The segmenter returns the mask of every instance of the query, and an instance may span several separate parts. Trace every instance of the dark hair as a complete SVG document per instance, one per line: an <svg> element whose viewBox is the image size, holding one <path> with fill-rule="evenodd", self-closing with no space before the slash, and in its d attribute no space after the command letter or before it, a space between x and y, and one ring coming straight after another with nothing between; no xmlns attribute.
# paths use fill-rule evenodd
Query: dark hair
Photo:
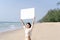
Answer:
<svg viewBox="0 0 60 40"><path fill-rule="evenodd" d="M30 25L29 29L30 27L31 29L31 23L30 22L26 23Z"/></svg>

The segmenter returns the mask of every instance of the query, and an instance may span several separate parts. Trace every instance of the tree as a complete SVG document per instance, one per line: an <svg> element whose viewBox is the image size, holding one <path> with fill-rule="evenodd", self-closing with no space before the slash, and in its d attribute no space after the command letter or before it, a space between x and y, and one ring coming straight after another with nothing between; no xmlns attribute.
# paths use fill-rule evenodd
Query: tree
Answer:
<svg viewBox="0 0 60 40"><path fill-rule="evenodd" d="M60 5L60 2L57 2L57 5Z"/></svg>
<svg viewBox="0 0 60 40"><path fill-rule="evenodd" d="M38 21L41 22L60 22L60 9L52 9L54 10L49 10L47 14L40 20Z"/></svg>

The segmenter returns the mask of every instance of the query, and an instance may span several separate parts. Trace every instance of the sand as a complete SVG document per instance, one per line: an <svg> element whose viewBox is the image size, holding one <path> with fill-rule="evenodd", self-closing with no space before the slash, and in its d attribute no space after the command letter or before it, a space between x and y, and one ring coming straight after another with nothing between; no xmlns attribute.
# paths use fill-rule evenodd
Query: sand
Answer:
<svg viewBox="0 0 60 40"><path fill-rule="evenodd" d="M60 40L60 23L38 23L36 24L35 24L32 32L31 39L34 40ZM17 29L19 30L9 31L2 33L0 33L0 40L24 40L24 30L22 29Z"/></svg>

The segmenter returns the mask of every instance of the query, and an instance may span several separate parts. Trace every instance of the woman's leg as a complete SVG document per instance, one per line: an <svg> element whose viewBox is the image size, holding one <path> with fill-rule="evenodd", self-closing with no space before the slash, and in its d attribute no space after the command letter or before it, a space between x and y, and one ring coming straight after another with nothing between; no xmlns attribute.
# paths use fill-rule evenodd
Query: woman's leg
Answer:
<svg viewBox="0 0 60 40"><path fill-rule="evenodd" d="M31 40L30 36L28 36L28 40Z"/></svg>
<svg viewBox="0 0 60 40"><path fill-rule="evenodd" d="M31 40L30 36L29 36L24 39L26 40Z"/></svg>

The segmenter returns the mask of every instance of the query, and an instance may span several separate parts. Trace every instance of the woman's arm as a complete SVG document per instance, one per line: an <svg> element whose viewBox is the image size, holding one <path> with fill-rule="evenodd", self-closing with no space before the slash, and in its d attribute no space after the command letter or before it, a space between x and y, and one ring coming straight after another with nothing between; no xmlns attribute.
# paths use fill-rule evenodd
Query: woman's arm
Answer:
<svg viewBox="0 0 60 40"><path fill-rule="evenodd" d="M21 18L21 21L24 26L25 24Z"/></svg>
<svg viewBox="0 0 60 40"><path fill-rule="evenodd" d="M32 20L31 30L32 29L33 29L35 22L35 16Z"/></svg>
<svg viewBox="0 0 60 40"><path fill-rule="evenodd" d="M32 21L32 26L34 26L35 22L35 16Z"/></svg>
<svg viewBox="0 0 60 40"><path fill-rule="evenodd" d="M22 25L23 23L23 27L25 30L25 24L21 18Z"/></svg>

